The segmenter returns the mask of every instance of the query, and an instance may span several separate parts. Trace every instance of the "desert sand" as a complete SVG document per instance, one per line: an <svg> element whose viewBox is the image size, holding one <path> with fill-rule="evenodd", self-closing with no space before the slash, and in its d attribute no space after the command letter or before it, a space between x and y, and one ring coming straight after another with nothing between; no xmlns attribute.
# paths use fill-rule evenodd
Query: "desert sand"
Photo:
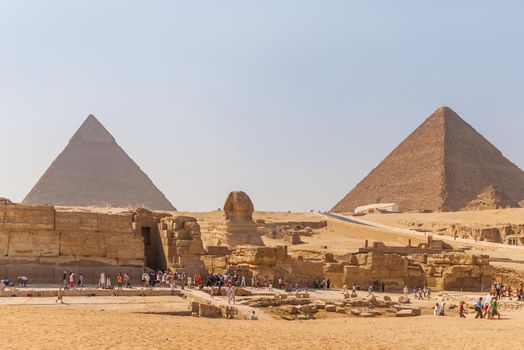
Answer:
<svg viewBox="0 0 524 350"><path fill-rule="evenodd" d="M351 348L368 349L441 349L445 348L480 349L492 348L494 338L498 348L517 349L522 346L524 327L524 314L523 310L503 313L503 320L474 320L471 313L466 320L457 317L456 312L450 312L448 317L436 317L429 315L413 318L384 318L366 319L337 315L328 318L306 321L287 321L269 317L262 318L258 321L209 319L159 314L186 308L188 303L178 297L91 297L65 298L68 305L56 305L53 298L17 298L15 305L5 305L6 301L13 303L12 299L2 299L2 326L0 330L2 349L52 349L61 348L88 349L206 349L217 348L240 349L347 349Z"/></svg>

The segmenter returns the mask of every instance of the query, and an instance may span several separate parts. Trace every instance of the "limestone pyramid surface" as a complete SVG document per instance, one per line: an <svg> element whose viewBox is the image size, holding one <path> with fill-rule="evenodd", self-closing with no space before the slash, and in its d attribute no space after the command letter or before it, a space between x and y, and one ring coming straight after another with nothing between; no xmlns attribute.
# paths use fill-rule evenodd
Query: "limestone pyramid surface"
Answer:
<svg viewBox="0 0 524 350"><path fill-rule="evenodd" d="M465 207L476 198L490 185L499 189L513 200L518 201L524 199L524 173L521 169L504 157L502 153L449 107L443 107L438 109L391 153L366 177L331 210L337 212L352 212L358 206L379 203L397 203L402 211L457 211Z"/></svg>
<svg viewBox="0 0 524 350"><path fill-rule="evenodd" d="M117 143L114 138L93 115L89 116L70 140L67 146L51 165L26 197L23 202L29 204L49 204L67 206L97 206L110 204L115 207L143 207L153 210L175 211L174 207L148 177Z"/></svg>
<svg viewBox="0 0 524 350"><path fill-rule="evenodd" d="M483 190L479 195L464 208L461 210L484 210L491 209L512 208L516 208L520 207L519 203L518 203L496 187L492 185L490 185Z"/></svg>

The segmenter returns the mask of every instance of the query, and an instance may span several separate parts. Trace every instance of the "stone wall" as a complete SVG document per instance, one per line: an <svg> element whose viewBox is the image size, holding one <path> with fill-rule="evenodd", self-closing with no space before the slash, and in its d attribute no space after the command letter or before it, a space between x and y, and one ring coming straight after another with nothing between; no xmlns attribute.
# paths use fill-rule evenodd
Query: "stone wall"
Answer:
<svg viewBox="0 0 524 350"><path fill-rule="evenodd" d="M29 205L0 202L0 275L16 280L17 276L26 275L32 283L57 283L64 271L83 272L87 283L95 283L102 271L114 275L121 271L134 274L136 279L144 267L144 250L143 239L133 231L133 212L114 215L62 210L46 205Z"/></svg>

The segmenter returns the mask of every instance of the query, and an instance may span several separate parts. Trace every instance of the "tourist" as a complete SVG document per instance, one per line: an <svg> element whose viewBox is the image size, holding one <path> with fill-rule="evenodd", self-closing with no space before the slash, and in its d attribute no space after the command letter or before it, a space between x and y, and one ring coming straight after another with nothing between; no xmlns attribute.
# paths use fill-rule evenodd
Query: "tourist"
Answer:
<svg viewBox="0 0 524 350"><path fill-rule="evenodd" d="M440 304L439 312L439 316L445 316L445 302L442 302L441 306Z"/></svg>
<svg viewBox="0 0 524 350"><path fill-rule="evenodd" d="M271 280L269 280L268 287L269 292L272 292L273 290L273 284Z"/></svg>
<svg viewBox="0 0 524 350"><path fill-rule="evenodd" d="M78 284L79 288L83 288L84 286L84 277L83 273L79 273L78 282Z"/></svg>
<svg viewBox="0 0 524 350"><path fill-rule="evenodd" d="M25 276L19 276L17 279L18 288L19 287L27 287L28 278Z"/></svg>
<svg viewBox="0 0 524 350"><path fill-rule="evenodd" d="M99 283L99 288L105 288L106 282L106 277L105 272L102 272L100 276Z"/></svg>
<svg viewBox="0 0 524 350"><path fill-rule="evenodd" d="M258 316L256 314L254 310L253 309L250 319L253 320L258 320Z"/></svg>
<svg viewBox="0 0 524 350"><path fill-rule="evenodd" d="M255 278L253 275L251 278L251 288L254 289L255 287Z"/></svg>
<svg viewBox="0 0 524 350"><path fill-rule="evenodd" d="M406 297L408 295L409 291L408 287L406 284L403 289L403 293Z"/></svg>
<svg viewBox="0 0 524 350"><path fill-rule="evenodd" d="M428 286L427 291L427 300L431 300L431 290Z"/></svg>
<svg viewBox="0 0 524 350"><path fill-rule="evenodd" d="M122 288L123 284L124 280L123 282L123 277L122 273L119 273L117 276L117 287L120 291Z"/></svg>
<svg viewBox="0 0 524 350"><path fill-rule="evenodd" d="M243 275L242 274L241 281L241 285L239 285L243 288L247 287L246 286L246 277Z"/></svg>
<svg viewBox="0 0 524 350"><path fill-rule="evenodd" d="M414 288L413 291L413 297L416 301L418 293L417 288Z"/></svg>
<svg viewBox="0 0 524 350"><path fill-rule="evenodd" d="M344 297L347 293L348 295L347 284L344 284L342 290L342 294Z"/></svg>
<svg viewBox="0 0 524 350"><path fill-rule="evenodd" d="M476 313L475 319L480 319L484 318L483 313L483 299L481 296L477 301L475 305L475 309Z"/></svg>
<svg viewBox="0 0 524 350"><path fill-rule="evenodd" d="M326 289L330 289L331 283L330 279L328 278L326 282Z"/></svg>
<svg viewBox="0 0 524 350"><path fill-rule="evenodd" d="M59 287L57 294L57 300L56 298L55 302L56 304L59 300L61 304L64 304L63 297L62 287Z"/></svg>
<svg viewBox="0 0 524 350"><path fill-rule="evenodd" d="M417 295L418 300L423 300L423 292L422 288L419 288L418 291L418 297Z"/></svg>
<svg viewBox="0 0 524 350"><path fill-rule="evenodd" d="M130 279L130 275L127 273L125 273L124 276L124 281L126 288L131 288Z"/></svg>
<svg viewBox="0 0 524 350"><path fill-rule="evenodd" d="M384 293L385 291L385 282L382 282L381 285L381 292Z"/></svg>
<svg viewBox="0 0 524 350"><path fill-rule="evenodd" d="M368 287L368 297L371 296L373 296L373 285L370 283Z"/></svg>
<svg viewBox="0 0 524 350"><path fill-rule="evenodd" d="M459 307L459 314L460 318L466 318L465 313L464 301L461 301Z"/></svg>
<svg viewBox="0 0 524 350"><path fill-rule="evenodd" d="M67 286L68 275L67 271L64 271L62 277L62 282L63 288L66 288Z"/></svg>
<svg viewBox="0 0 524 350"><path fill-rule="evenodd" d="M74 289L75 282L74 279L75 275L74 272L71 272L69 276L69 285L70 289Z"/></svg>
<svg viewBox="0 0 524 350"><path fill-rule="evenodd" d="M498 297L494 296L491 301L490 310L490 315L489 319L494 319L495 314L496 315L500 321L500 314L498 310L497 298Z"/></svg>
<svg viewBox="0 0 524 350"><path fill-rule="evenodd" d="M107 274L106 279L106 288L108 289L112 289L112 287L111 278L109 274Z"/></svg>
<svg viewBox="0 0 524 350"><path fill-rule="evenodd" d="M434 309L434 316L439 316L440 308L440 307L439 303L436 303Z"/></svg>

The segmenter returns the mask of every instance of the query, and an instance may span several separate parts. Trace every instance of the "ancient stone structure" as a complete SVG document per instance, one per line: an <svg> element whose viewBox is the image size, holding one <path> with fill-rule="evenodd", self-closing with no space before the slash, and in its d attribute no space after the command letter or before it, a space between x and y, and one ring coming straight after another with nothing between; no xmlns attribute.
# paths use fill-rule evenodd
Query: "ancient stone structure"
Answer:
<svg viewBox="0 0 524 350"><path fill-rule="evenodd" d="M411 238L409 241L408 246L403 247L401 246L387 246L382 242L374 242L370 247L368 244L368 240L365 241L365 247L359 249L359 253L379 252L383 253L396 254L405 256L415 254L433 254L452 251L453 247L445 242L441 240L433 239L433 235L428 235L427 239L427 243L421 243L416 246L411 246Z"/></svg>
<svg viewBox="0 0 524 350"><path fill-rule="evenodd" d="M46 204L66 206L105 206L110 205L114 207L131 208L143 207L155 210L176 211L172 205L147 176L116 142L113 137L94 116L90 115L71 139L67 146L51 165L24 200L24 204Z"/></svg>
<svg viewBox="0 0 524 350"><path fill-rule="evenodd" d="M257 224L253 221L252 217L254 210L253 203L247 194L241 191L237 191L229 194L224 205L225 221L217 225L213 228L213 232L209 232L209 245L225 245L230 247L234 247L240 245L247 245L264 246L260 233L257 230Z"/></svg>
<svg viewBox="0 0 524 350"><path fill-rule="evenodd" d="M517 201L512 199L506 194L493 185L490 185L483 190L478 196L465 207L461 210L486 210L490 209L511 208L519 208L520 206Z"/></svg>
<svg viewBox="0 0 524 350"><path fill-rule="evenodd" d="M478 256L462 254L449 254L433 255L427 258L427 263L422 266L425 272L427 285L434 290L489 290L490 284L494 281L495 273L495 268L489 264L489 257L485 255Z"/></svg>
<svg viewBox="0 0 524 350"><path fill-rule="evenodd" d="M205 252L201 238L200 226L195 218L184 216L166 217L160 220L159 227L163 253L159 256L163 258L162 265L168 267L175 272L184 272L188 275L193 275L197 273L205 275L205 267L201 257Z"/></svg>
<svg viewBox="0 0 524 350"><path fill-rule="evenodd" d="M84 273L86 283L94 283L102 271L114 276L119 272L127 272L136 277L143 272L144 264L144 247L142 237L133 230L133 213L122 213L113 215L88 212L73 212L56 209L52 206L40 205L29 205L0 202L0 275L14 279L18 276L26 275L32 283L58 283L64 270Z"/></svg>
<svg viewBox="0 0 524 350"><path fill-rule="evenodd" d="M414 221L408 221L400 220L400 224L410 227L422 232L432 232L439 235L445 235L459 238L470 239L495 243L501 243L513 245L524 245L524 225L520 224L516 224L504 223L487 225L475 224L449 223L422 222Z"/></svg>
<svg viewBox="0 0 524 350"><path fill-rule="evenodd" d="M398 204L401 211L456 211L465 207L491 185L496 187L509 196L511 200L518 201L524 199L524 172L504 157L504 155L447 106L438 109L385 159L363 180L331 210L338 212L353 212L356 207L376 203L394 202Z"/></svg>
<svg viewBox="0 0 524 350"><path fill-rule="evenodd" d="M447 253L439 255L429 254L416 254L410 256L374 251L364 253L350 254L344 259L336 260L332 254L327 254L321 259L306 259L289 255L286 246L275 247L238 247L228 251L209 250L203 258L208 273L226 273L243 275L247 277L258 276L263 280L270 280L275 281L280 278L284 279L287 283L305 285L312 287L314 279L329 278L332 286L340 288L345 284L351 285L357 282L366 287L368 283L384 284L387 290L401 290L405 284L411 287L421 287L428 284L433 290L449 289L478 290L482 287L486 289L494 279L495 270L489 265L489 256L473 256L460 253Z"/></svg>

